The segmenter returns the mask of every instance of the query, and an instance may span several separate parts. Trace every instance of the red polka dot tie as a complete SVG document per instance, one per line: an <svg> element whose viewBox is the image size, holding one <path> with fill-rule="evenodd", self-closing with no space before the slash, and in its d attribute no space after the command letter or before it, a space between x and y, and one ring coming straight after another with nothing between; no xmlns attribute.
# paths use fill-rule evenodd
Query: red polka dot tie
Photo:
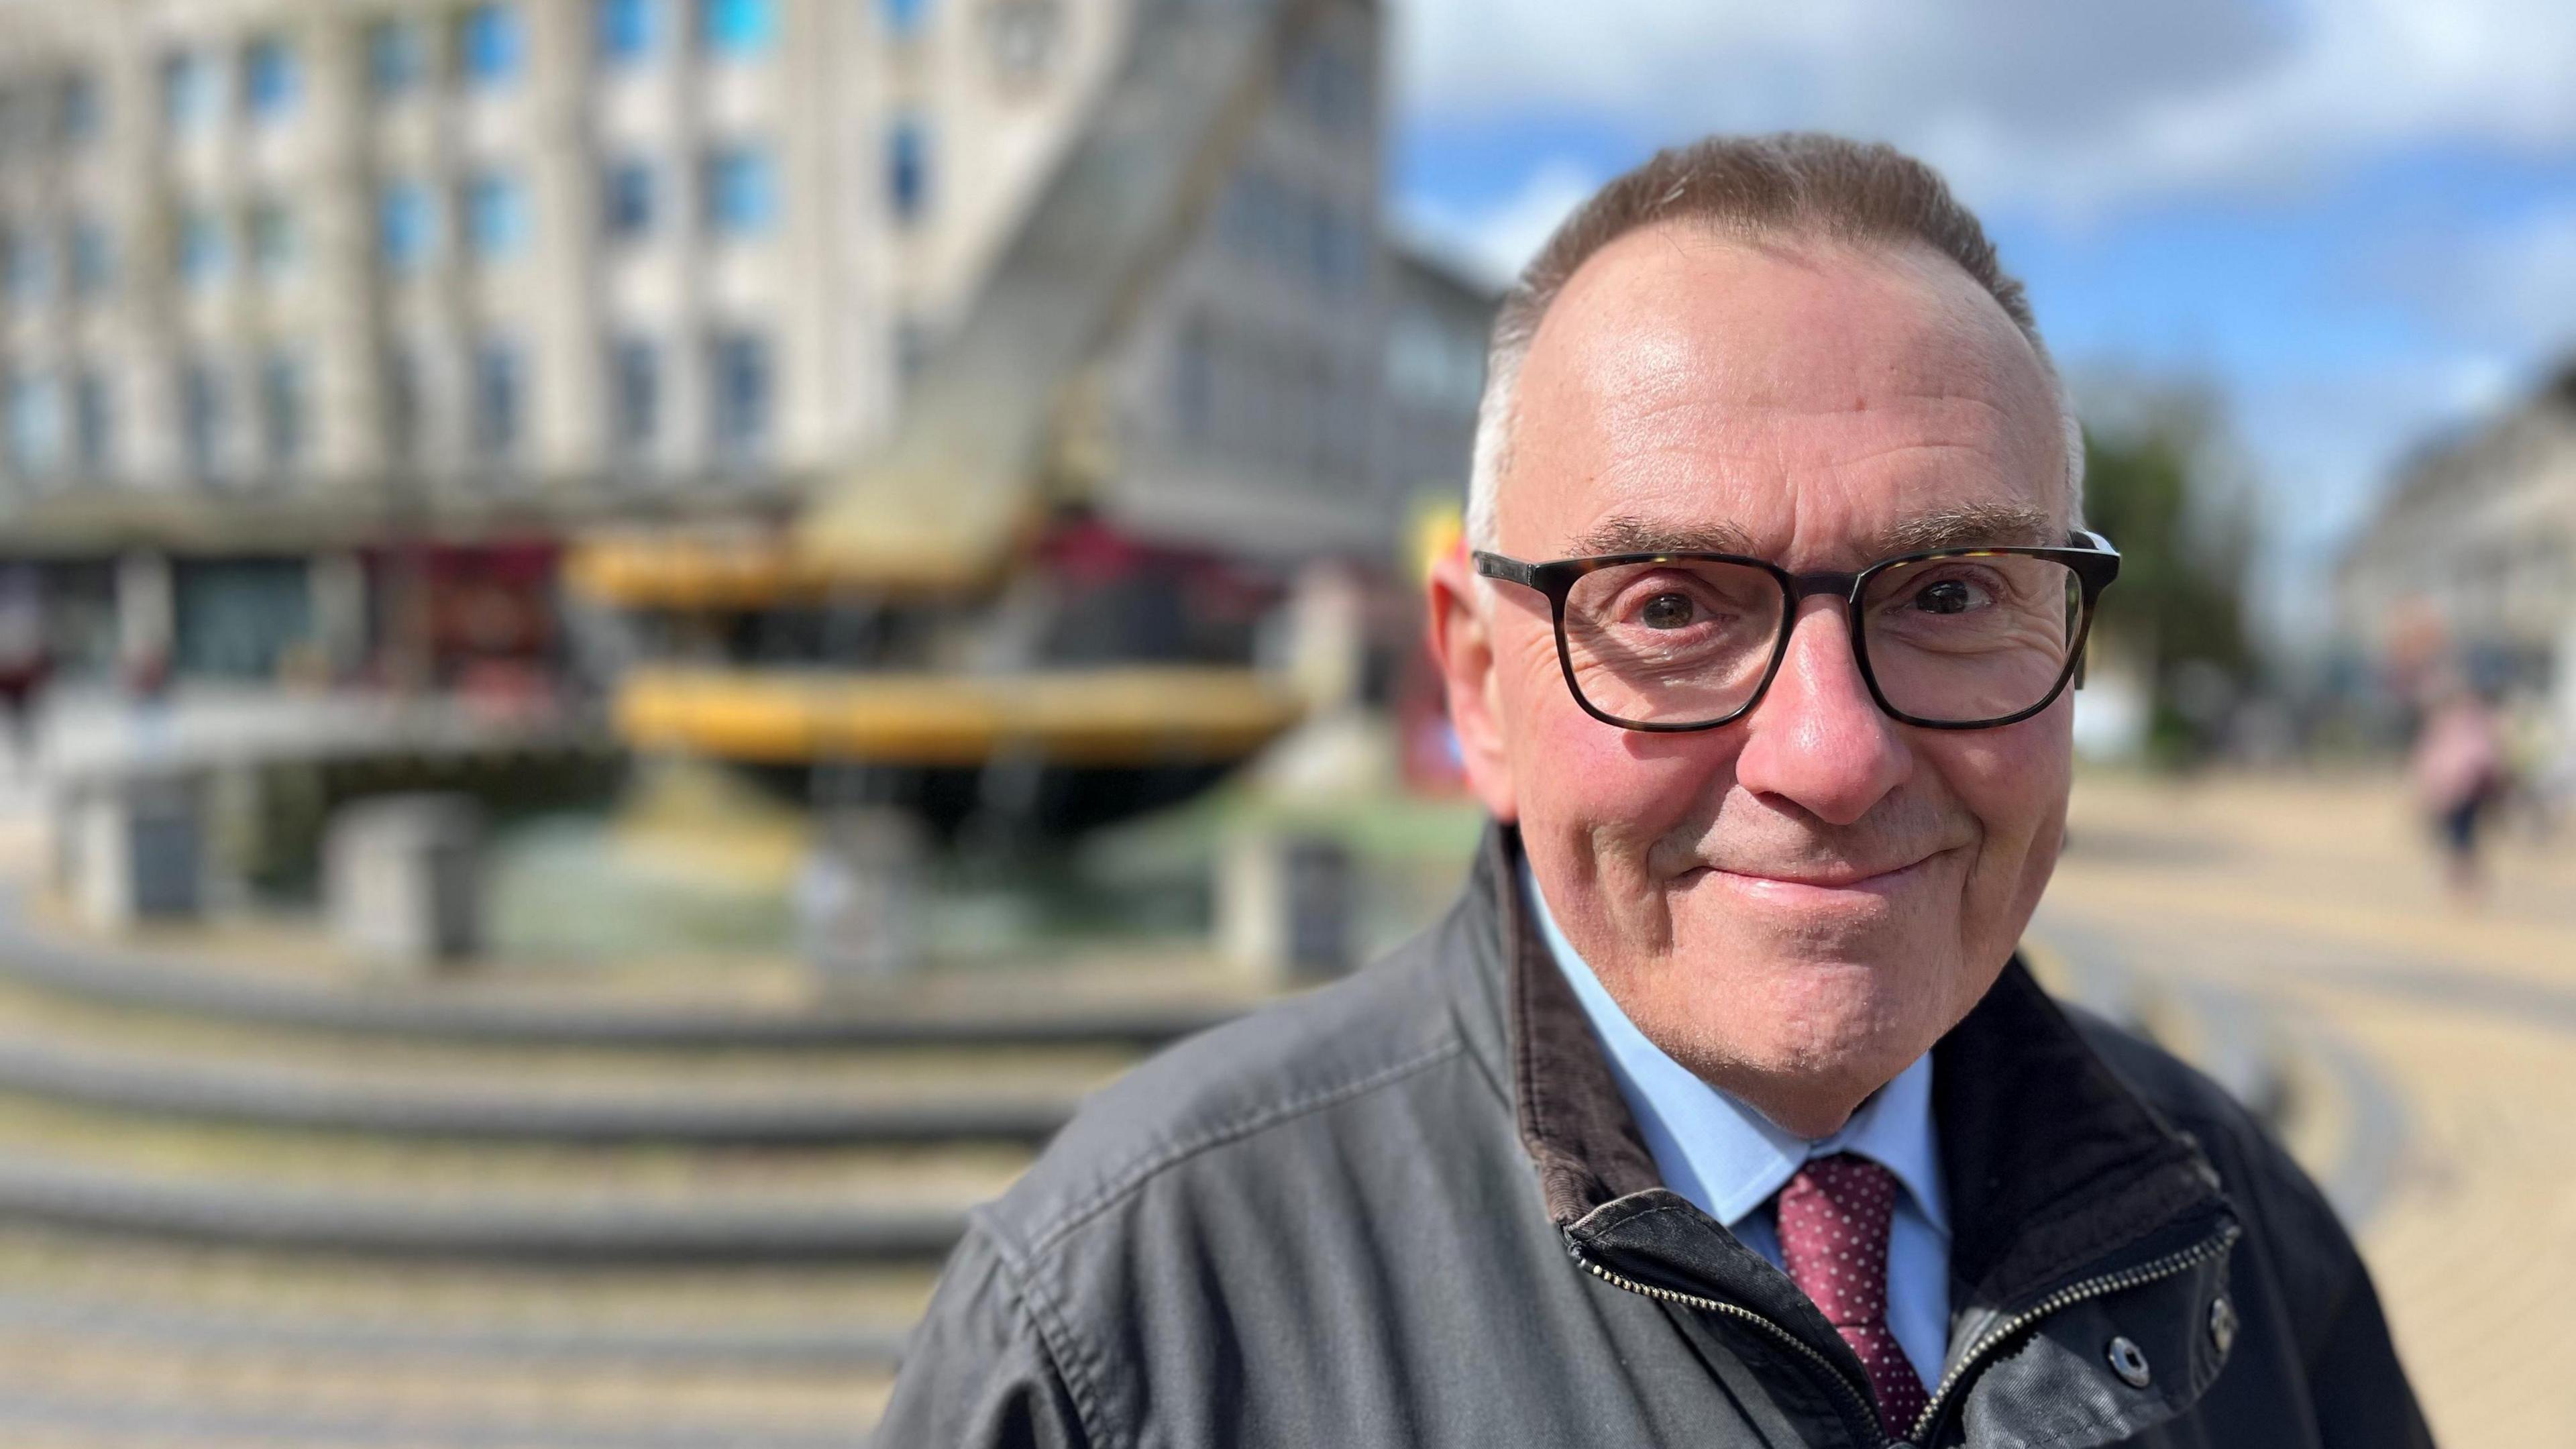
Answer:
<svg viewBox="0 0 2576 1449"><path fill-rule="evenodd" d="M1859 1358L1873 1387L1884 1423L1892 1435L1902 1437L1926 1404L1925 1388L1889 1328L1887 1317L1889 1239L1898 1186L1893 1173L1877 1163L1849 1153L1809 1160L1777 1195L1777 1231L1787 1275L1806 1293Z"/></svg>

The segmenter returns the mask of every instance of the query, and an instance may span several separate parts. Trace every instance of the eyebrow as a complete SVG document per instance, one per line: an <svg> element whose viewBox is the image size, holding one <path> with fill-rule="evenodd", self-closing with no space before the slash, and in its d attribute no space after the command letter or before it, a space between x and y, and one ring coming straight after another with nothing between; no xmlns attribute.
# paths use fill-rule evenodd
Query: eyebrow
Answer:
<svg viewBox="0 0 2576 1449"><path fill-rule="evenodd" d="M1939 549L1980 545L2009 546L2049 546L2066 542L2065 532L2048 511L2012 505L1971 503L1904 518L1863 538L1865 556L1873 559ZM1748 532L1728 522L1680 524L1656 521L1632 515L1619 515L1603 520L1571 542L1569 557L1648 553L1721 553L1752 557L1756 552Z"/></svg>

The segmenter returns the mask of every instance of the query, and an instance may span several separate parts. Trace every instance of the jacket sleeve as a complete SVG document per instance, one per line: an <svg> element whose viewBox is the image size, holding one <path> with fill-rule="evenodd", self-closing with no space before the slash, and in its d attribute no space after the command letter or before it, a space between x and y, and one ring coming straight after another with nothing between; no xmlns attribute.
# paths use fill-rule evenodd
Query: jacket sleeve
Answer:
<svg viewBox="0 0 2576 1449"><path fill-rule="evenodd" d="M2331 1449L2433 1449L2431 1433L2399 1360L2376 1293L2365 1267L2346 1241L2341 1246L2351 1257L2347 1285L2317 1342L2309 1376L2321 1441Z"/></svg>
<svg viewBox="0 0 2576 1449"><path fill-rule="evenodd" d="M970 1232L949 1260L926 1315L910 1339L889 1406L871 1442L878 1449L1084 1449L1093 1444L1072 1391L1006 1262L981 1232Z"/></svg>

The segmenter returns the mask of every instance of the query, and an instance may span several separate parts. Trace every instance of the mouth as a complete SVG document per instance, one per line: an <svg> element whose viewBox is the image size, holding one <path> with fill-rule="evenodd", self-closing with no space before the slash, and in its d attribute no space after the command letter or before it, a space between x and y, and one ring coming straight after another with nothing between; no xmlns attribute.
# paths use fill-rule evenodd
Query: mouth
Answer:
<svg viewBox="0 0 2576 1449"><path fill-rule="evenodd" d="M1936 851L1905 864L1878 870L1847 866L1821 866L1779 871L1735 870L1706 865L1688 873L1681 882L1686 885L1699 876L1728 888L1785 905L1848 903L1866 899L1882 899L1902 891L1928 875L1932 864L1950 852Z"/></svg>

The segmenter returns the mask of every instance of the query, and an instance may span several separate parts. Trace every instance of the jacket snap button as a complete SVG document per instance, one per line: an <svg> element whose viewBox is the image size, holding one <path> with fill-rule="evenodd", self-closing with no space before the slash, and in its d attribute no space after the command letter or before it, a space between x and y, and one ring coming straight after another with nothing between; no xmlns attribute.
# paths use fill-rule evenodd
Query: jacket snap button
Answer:
<svg viewBox="0 0 2576 1449"><path fill-rule="evenodd" d="M2106 1346L2106 1359L2117 1376L2131 1387L2142 1389L2148 1387L2151 1380L2151 1371L2145 1355L2138 1345L2125 1336L2116 1336Z"/></svg>
<svg viewBox="0 0 2576 1449"><path fill-rule="evenodd" d="M2213 1345L2220 1355L2229 1353L2238 1325L2237 1313L2228 1297L2221 1296L2213 1302L2209 1317L2209 1333Z"/></svg>

